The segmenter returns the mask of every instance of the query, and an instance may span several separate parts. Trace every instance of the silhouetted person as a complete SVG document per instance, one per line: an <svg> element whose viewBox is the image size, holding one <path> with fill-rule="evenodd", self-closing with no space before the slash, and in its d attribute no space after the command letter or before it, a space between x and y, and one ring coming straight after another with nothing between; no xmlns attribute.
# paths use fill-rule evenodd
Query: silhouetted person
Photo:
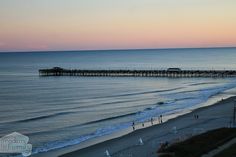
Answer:
<svg viewBox="0 0 236 157"><path fill-rule="evenodd" d="M132 123L133 131L135 130L135 123L134 122Z"/></svg>
<svg viewBox="0 0 236 157"><path fill-rule="evenodd" d="M151 125L153 125L153 118L151 118Z"/></svg>

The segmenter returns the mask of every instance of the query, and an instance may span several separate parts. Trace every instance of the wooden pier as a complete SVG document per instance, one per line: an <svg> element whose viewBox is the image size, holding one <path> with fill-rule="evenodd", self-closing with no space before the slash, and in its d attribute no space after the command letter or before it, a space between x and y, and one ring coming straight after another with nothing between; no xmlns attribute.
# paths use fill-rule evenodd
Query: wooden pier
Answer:
<svg viewBox="0 0 236 157"><path fill-rule="evenodd" d="M71 69L64 69L59 67L55 67L51 69L40 69L39 71L39 75L42 76L70 76L91 77L213 77L217 78L224 77L236 77L236 70L182 70L178 68L171 68L164 70L91 70Z"/></svg>

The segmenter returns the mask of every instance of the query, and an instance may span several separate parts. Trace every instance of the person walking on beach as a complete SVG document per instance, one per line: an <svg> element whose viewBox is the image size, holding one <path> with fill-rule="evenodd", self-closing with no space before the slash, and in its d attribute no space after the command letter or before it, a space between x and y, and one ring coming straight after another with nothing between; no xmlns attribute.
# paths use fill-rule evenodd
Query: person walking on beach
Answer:
<svg viewBox="0 0 236 157"><path fill-rule="evenodd" d="M133 130L134 132L135 129L135 125L134 120L132 124Z"/></svg>
<svg viewBox="0 0 236 157"><path fill-rule="evenodd" d="M153 118L151 118L151 125L153 125Z"/></svg>
<svg viewBox="0 0 236 157"><path fill-rule="evenodd" d="M199 115L195 114L194 115L194 119L198 119L199 117Z"/></svg>
<svg viewBox="0 0 236 157"><path fill-rule="evenodd" d="M162 118L164 116L160 115L160 123L163 123Z"/></svg>
<svg viewBox="0 0 236 157"><path fill-rule="evenodd" d="M162 116L161 114L158 118L158 121L160 125L162 122Z"/></svg>

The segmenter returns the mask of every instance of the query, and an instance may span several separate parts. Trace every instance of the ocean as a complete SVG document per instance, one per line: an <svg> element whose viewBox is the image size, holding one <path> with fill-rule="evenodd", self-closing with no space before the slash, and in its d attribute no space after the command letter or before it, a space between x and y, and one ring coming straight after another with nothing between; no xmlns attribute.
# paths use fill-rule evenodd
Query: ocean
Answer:
<svg viewBox="0 0 236 157"><path fill-rule="evenodd" d="M209 105L221 99L234 95L236 86L236 82L235 78L169 78L121 77L39 77L38 70L42 68L62 67L72 69L166 69L172 67L176 67L187 70L196 69L212 69L216 70L231 69L236 69L236 48L209 48L207 49L170 49L148 50L127 50L93 51L33 52L0 53L0 137L4 136L13 132L18 132L28 136L33 147L33 154L50 151L77 144L87 140L117 132L132 126L132 122L138 123L146 121L153 117L172 115L198 108L204 105Z"/></svg>

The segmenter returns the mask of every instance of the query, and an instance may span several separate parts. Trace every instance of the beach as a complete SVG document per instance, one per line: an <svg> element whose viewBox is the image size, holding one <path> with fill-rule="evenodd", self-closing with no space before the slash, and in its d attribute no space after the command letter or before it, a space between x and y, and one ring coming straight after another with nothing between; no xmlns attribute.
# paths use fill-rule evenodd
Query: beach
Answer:
<svg viewBox="0 0 236 157"><path fill-rule="evenodd" d="M143 157L154 157L158 155L156 153L161 143L166 142L171 143L188 138L195 135L214 129L224 127L229 127L232 121L234 101L236 97L232 97L220 101L213 105L204 107L194 110L194 111L170 120L166 122L142 129L134 131L126 135L113 139L82 149L70 152L69 151L73 149L63 149L59 151L52 153L44 154L44 156L49 156L64 154L61 157L95 157L93 156L100 157L109 156L108 154L113 157L120 156L124 157L128 156ZM197 118L193 115L198 115L198 120ZM139 142L141 138L142 142ZM67 152L66 154L63 153Z"/></svg>

